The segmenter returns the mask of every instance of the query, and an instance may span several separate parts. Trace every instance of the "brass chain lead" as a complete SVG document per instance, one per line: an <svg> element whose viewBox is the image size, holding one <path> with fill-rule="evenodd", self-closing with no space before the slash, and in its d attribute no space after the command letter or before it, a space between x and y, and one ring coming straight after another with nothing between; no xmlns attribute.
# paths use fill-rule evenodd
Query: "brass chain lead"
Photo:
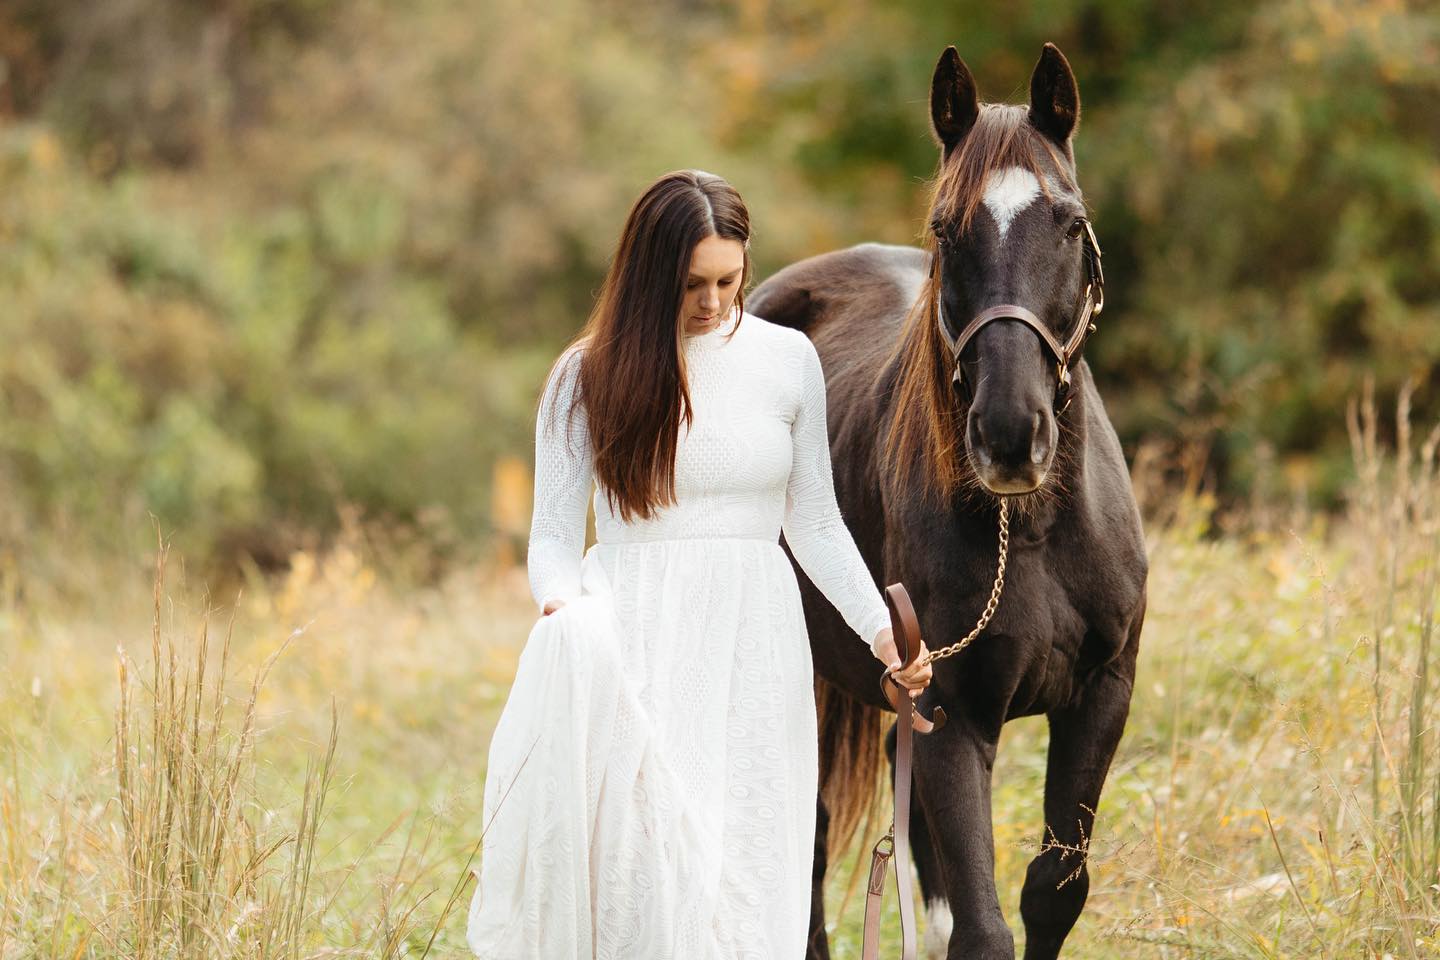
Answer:
<svg viewBox="0 0 1440 960"><path fill-rule="evenodd" d="M946 647L929 652L924 660L928 663L953 655L966 648L976 638L989 622L997 608L1004 584L1009 542L1009 498L1003 496L1000 500L999 523L999 552L996 578L988 601L976 625L965 637Z"/></svg>

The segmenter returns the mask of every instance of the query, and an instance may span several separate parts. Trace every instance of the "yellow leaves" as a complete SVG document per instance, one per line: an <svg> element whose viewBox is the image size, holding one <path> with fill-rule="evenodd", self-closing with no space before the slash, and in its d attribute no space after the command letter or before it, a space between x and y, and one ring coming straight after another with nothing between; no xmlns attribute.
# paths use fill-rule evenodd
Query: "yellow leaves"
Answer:
<svg viewBox="0 0 1440 960"><path fill-rule="evenodd" d="M511 567L519 562L519 545L527 539L530 513L532 481L529 469L526 463L514 455L504 455L497 459L493 471L491 502L491 517L496 533L493 543L492 560L501 567Z"/></svg>
<svg viewBox="0 0 1440 960"><path fill-rule="evenodd" d="M1274 579L1277 593L1282 592L1288 597L1302 595L1309 585L1307 572L1300 567L1295 556L1289 550L1275 549L1268 553L1264 562L1265 569Z"/></svg>
<svg viewBox="0 0 1440 960"><path fill-rule="evenodd" d="M1213 491L1203 490L1196 492L1183 492L1175 498L1174 518L1166 534L1181 543L1196 543L1206 536L1211 529L1219 500Z"/></svg>
<svg viewBox="0 0 1440 960"><path fill-rule="evenodd" d="M1311 15L1291 29L1299 29L1289 42L1290 55L1297 63L1310 64L1324 57L1340 53L1348 46L1358 45L1376 55L1378 73L1389 82L1399 80L1412 63L1405 44L1396 42L1397 36L1413 29L1409 22L1413 16L1399 0L1372 0L1368 2L1337 2L1333 0L1312 0L1303 7Z"/></svg>
<svg viewBox="0 0 1440 960"><path fill-rule="evenodd" d="M1246 808L1231 811L1222 815L1219 820L1219 827L1224 828L1235 827L1238 832L1255 836L1268 836L1269 831L1265 819L1265 810L1261 808ZM1270 819L1277 829L1284 823L1285 819L1283 815L1271 814Z"/></svg>
<svg viewBox="0 0 1440 960"><path fill-rule="evenodd" d="M1313 862L1319 865L1323 865L1327 864L1329 859L1322 845L1311 841L1305 834L1299 834L1298 839L1305 852L1311 857Z"/></svg>
<svg viewBox="0 0 1440 960"><path fill-rule="evenodd" d="M1248 137L1254 133L1254 112L1246 108L1247 104L1232 97L1221 96L1211 103L1211 117L1215 126L1223 136L1238 138Z"/></svg>
<svg viewBox="0 0 1440 960"><path fill-rule="evenodd" d="M318 558L312 551L300 550L292 554L290 567L274 600L274 614L283 622L299 622L319 613L358 606L376 585L375 571L361 560L355 548L342 544Z"/></svg>
<svg viewBox="0 0 1440 960"><path fill-rule="evenodd" d="M1290 44L1290 57L1295 63L1308 65L1316 62L1319 58L1319 46L1313 37L1303 36L1294 37Z"/></svg>
<svg viewBox="0 0 1440 960"><path fill-rule="evenodd" d="M492 520L497 531L504 534L523 535L528 531L531 495L531 479L528 467L522 459L513 455L506 455L497 459L493 473L491 510Z"/></svg>
<svg viewBox="0 0 1440 960"><path fill-rule="evenodd" d="M37 169L50 173L60 167L63 161L63 150L57 137L47 129L37 134L30 143L30 159Z"/></svg>
<svg viewBox="0 0 1440 960"><path fill-rule="evenodd" d="M314 578L315 559L312 553L303 550L293 553L290 559L290 569L284 580L280 591L274 602L274 612L280 617L286 620L292 620L308 585Z"/></svg>

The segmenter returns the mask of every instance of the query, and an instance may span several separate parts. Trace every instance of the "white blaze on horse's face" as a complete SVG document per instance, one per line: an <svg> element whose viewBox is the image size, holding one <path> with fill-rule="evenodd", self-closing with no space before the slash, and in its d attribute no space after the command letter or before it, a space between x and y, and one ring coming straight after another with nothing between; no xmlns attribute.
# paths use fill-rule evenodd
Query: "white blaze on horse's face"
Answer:
<svg viewBox="0 0 1440 960"><path fill-rule="evenodd" d="M1040 195L1040 186L1035 176L1028 170L1021 167L1011 167L988 174L982 201L995 222L1002 243L1013 219Z"/></svg>

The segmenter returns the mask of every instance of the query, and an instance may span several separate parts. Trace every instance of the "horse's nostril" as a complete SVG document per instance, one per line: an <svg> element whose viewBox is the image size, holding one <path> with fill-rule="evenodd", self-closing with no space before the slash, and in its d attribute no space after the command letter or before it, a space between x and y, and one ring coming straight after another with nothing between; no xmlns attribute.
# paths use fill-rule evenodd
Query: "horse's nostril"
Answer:
<svg viewBox="0 0 1440 960"><path fill-rule="evenodd" d="M1032 464L1039 465L1043 463L1048 452L1048 445L1047 438L1044 433L1044 418L1042 410L1037 410L1034 414L1032 420L1032 430L1030 456Z"/></svg>

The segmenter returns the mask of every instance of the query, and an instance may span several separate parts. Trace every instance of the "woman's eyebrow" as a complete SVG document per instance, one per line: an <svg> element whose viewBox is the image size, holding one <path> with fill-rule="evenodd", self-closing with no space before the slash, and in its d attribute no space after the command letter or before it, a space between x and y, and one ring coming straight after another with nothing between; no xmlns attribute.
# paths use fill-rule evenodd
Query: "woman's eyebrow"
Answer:
<svg viewBox="0 0 1440 960"><path fill-rule="evenodd" d="M743 268L742 267L721 276L735 276L742 272ZM690 273L687 279L706 279L700 274Z"/></svg>

